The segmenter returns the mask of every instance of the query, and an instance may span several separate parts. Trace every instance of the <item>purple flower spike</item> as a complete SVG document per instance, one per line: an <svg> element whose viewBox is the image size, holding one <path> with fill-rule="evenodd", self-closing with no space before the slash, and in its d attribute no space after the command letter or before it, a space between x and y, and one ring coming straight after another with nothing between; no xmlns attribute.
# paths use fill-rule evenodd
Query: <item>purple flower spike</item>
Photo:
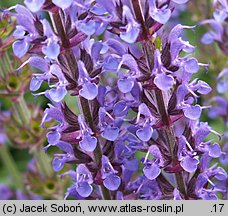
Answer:
<svg viewBox="0 0 228 216"><path fill-rule="evenodd" d="M26 0L24 1L25 5L29 8L29 10L35 13L39 11L43 5L45 1L46 0Z"/></svg>
<svg viewBox="0 0 228 216"><path fill-rule="evenodd" d="M16 5L3 12L3 18L16 17L17 25L12 34L14 38L13 50L16 57L24 57L28 59L18 68L18 72L28 63L37 72L31 75L30 90L34 92L34 96L44 95L50 102L44 112L41 124L43 128L48 129L46 136L48 143L44 148L57 147L61 151L53 155L52 165L55 172L60 172L66 164L75 166L77 170L69 170L61 176L69 175L73 183L67 190L65 198L69 196L75 199L98 199L102 198L113 199L167 199L182 200L204 199L215 200L218 195L227 198L227 172L212 160L217 157L224 165L228 165L228 145L224 144L223 149L212 140L207 141L211 132L222 137L205 122L199 121L203 109L210 108L209 115L213 119L220 116L228 126L228 102L222 95L215 97L206 105L199 105L200 97L209 93L213 90L207 83L196 77L202 65L207 70L208 64L199 63L195 56L196 47L184 39L189 36L182 33L187 29L193 30L196 26L165 25L174 11L175 23L179 5L182 12L181 4L185 4L189 0L108 0L24 0L26 6ZM213 6L216 10L212 19L201 22L201 24L209 24L211 29L202 39L207 44L217 42L223 53L228 56L227 35L228 4L226 0L214 0ZM228 91L228 68L219 73L217 89L221 95ZM5 130L0 125L0 144L6 141ZM45 19L42 14L46 11L53 14L53 19ZM35 92L42 88L44 92ZM30 171L34 171L34 167L30 166ZM23 93L24 87L19 91Z"/></svg>

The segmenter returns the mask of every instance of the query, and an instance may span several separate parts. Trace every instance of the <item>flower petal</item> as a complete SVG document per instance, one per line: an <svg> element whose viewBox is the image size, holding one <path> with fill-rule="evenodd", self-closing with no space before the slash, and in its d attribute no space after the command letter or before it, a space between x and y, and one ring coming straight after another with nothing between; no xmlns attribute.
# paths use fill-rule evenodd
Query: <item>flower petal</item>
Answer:
<svg viewBox="0 0 228 216"><path fill-rule="evenodd" d="M134 85L134 81L133 81L129 79L119 79L117 84L119 89L122 93L127 93L131 91Z"/></svg>
<svg viewBox="0 0 228 216"><path fill-rule="evenodd" d="M193 74L193 73L197 73L199 69L198 61L194 58L191 59L186 62L185 61L185 65L184 67L187 72Z"/></svg>
<svg viewBox="0 0 228 216"><path fill-rule="evenodd" d="M80 95L88 100L92 100L96 98L98 94L98 88L96 84L94 83L92 83L88 82L84 84L82 88L79 92Z"/></svg>
<svg viewBox="0 0 228 216"><path fill-rule="evenodd" d="M54 158L53 162L52 163L53 168L55 172L57 172L61 170L64 166L64 163L62 159L58 158Z"/></svg>
<svg viewBox="0 0 228 216"><path fill-rule="evenodd" d="M89 152L93 152L95 149L97 145L97 141L96 137L92 136L89 134L88 134L84 136L82 140L82 141L79 142L80 147L84 150Z"/></svg>
<svg viewBox="0 0 228 216"><path fill-rule="evenodd" d="M78 22L77 25L78 29L83 32L87 35L89 35L89 36L94 34L96 31L96 24L94 20L91 20L86 23L82 21Z"/></svg>
<svg viewBox="0 0 228 216"><path fill-rule="evenodd" d="M137 135L139 139L145 142L149 141L152 135L153 131L150 125L146 125L145 127L141 128L136 131L136 135Z"/></svg>
<svg viewBox="0 0 228 216"><path fill-rule="evenodd" d="M111 141L115 141L118 137L119 133L119 128L115 127L112 127L108 125L104 130L102 134L102 137L106 139Z"/></svg>
<svg viewBox="0 0 228 216"><path fill-rule="evenodd" d="M59 132L55 131L51 132L50 131L47 135L48 143L52 145L53 145L59 142L60 138L61 137Z"/></svg>
<svg viewBox="0 0 228 216"><path fill-rule="evenodd" d="M184 109L183 111L185 116L190 119L192 120L196 120L200 118L201 112L202 110L200 106L198 105L194 105L196 106L190 106Z"/></svg>
<svg viewBox="0 0 228 216"><path fill-rule="evenodd" d="M30 91L37 91L40 87L43 81L44 80L39 79L35 77L34 76L31 80L30 85Z"/></svg>
<svg viewBox="0 0 228 216"><path fill-rule="evenodd" d="M158 22L162 24L165 24L169 19L171 15L171 10L169 9L157 9L159 10L155 11L154 12L150 14L153 19Z"/></svg>
<svg viewBox="0 0 228 216"><path fill-rule="evenodd" d="M114 191L118 189L121 183L121 181L120 177L113 174L108 175L104 180L103 183L105 187L111 191Z"/></svg>
<svg viewBox="0 0 228 216"><path fill-rule="evenodd" d="M214 145L210 146L209 147L209 156L214 157L212 158L217 158L221 156L222 152L221 153L221 149L219 145L220 144L215 143Z"/></svg>
<svg viewBox="0 0 228 216"><path fill-rule="evenodd" d="M130 24L129 23L125 32L121 32L120 34L120 38L124 41L128 43L133 43L137 40L140 30L138 27L135 27Z"/></svg>
<svg viewBox="0 0 228 216"><path fill-rule="evenodd" d="M174 2L178 4L184 4L188 2L190 0L171 0Z"/></svg>
<svg viewBox="0 0 228 216"><path fill-rule="evenodd" d="M60 48L59 44L52 40L49 42L48 43L46 47L45 45L42 49L42 51L48 58L53 59L57 59L57 58L60 53Z"/></svg>
<svg viewBox="0 0 228 216"><path fill-rule="evenodd" d="M51 98L54 102L58 102L62 101L65 96L67 93L67 91L65 87L63 86L59 86L55 89L53 88L49 90L49 94Z"/></svg>
<svg viewBox="0 0 228 216"><path fill-rule="evenodd" d="M190 173L195 172L195 170L196 170L199 163L198 159L190 157L191 156L188 156L184 157L180 164L184 170Z"/></svg>
<svg viewBox="0 0 228 216"><path fill-rule="evenodd" d="M126 103L125 101L119 101L119 102L115 104L113 109L114 113L115 116L117 117L126 116L128 113L129 108Z"/></svg>
<svg viewBox="0 0 228 216"><path fill-rule="evenodd" d="M39 11L43 5L45 1L46 0L26 0L24 1L25 5L29 8L29 10L35 13Z"/></svg>
<svg viewBox="0 0 228 216"><path fill-rule="evenodd" d="M91 196L89 195L92 193L93 189L91 185L86 182L81 182L83 183L79 183L76 188L76 190L80 196L85 197Z"/></svg>
<svg viewBox="0 0 228 216"><path fill-rule="evenodd" d="M146 165L143 170L144 175L149 179L151 180L155 179L160 175L161 171L161 170L157 164L155 163L150 164L152 165Z"/></svg>
<svg viewBox="0 0 228 216"><path fill-rule="evenodd" d="M24 40L20 40L22 41L17 41L13 43L13 51L15 55L19 58L22 58L27 52L29 48L29 44Z"/></svg>
<svg viewBox="0 0 228 216"><path fill-rule="evenodd" d="M74 0L53 0L53 3L64 10L65 9L69 7L70 5L71 7L71 5L73 1Z"/></svg>
<svg viewBox="0 0 228 216"><path fill-rule="evenodd" d="M174 82L174 78L170 75L163 74L159 74L155 77L154 81L155 85L161 90L166 91L168 90L173 86Z"/></svg>

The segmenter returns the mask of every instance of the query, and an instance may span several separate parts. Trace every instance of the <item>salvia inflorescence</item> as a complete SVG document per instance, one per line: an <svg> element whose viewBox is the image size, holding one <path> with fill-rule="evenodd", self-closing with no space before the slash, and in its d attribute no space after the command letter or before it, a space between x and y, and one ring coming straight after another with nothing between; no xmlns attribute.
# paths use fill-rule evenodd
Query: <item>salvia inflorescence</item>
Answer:
<svg viewBox="0 0 228 216"><path fill-rule="evenodd" d="M204 140L211 132L221 139L221 135L211 128L208 123L200 121L201 114L204 109L210 109L209 105L198 104L200 97L209 93L213 90L206 82L195 77L200 68L206 73L209 65L198 61L194 56L196 47L183 38L185 32L194 31L195 27L178 24L169 29L169 20L176 8L188 2L188 0L115 0L106 1L98 0L25 0L24 5L16 5L3 11L2 18L9 16L16 20L17 24L13 34L15 41L12 46L14 55L24 61L17 70L19 74L28 63L36 71L32 75L29 87L35 97L45 95L50 101L44 111L41 126L48 131L46 136L48 144L44 147L45 152L54 146L62 151L53 156L52 165L55 172L62 172L61 177L70 176L72 184L66 191L65 196L77 199L188 199L216 199L226 196L227 172L216 163L210 163L214 159L224 157L226 149L222 151L219 144L212 140ZM218 6L213 19L203 22L211 24L212 30L203 36L202 41L207 44L217 40L222 50L227 56L227 39L226 24L228 7L227 1L215 1ZM227 91L227 69L223 70L219 77L218 92ZM62 173L66 164L75 164L76 168ZM211 109L209 114L216 117L225 107L215 110ZM227 100L219 97L212 99L227 106ZM41 88L44 83L48 84L48 88ZM227 111L224 110L224 116L227 122Z"/></svg>

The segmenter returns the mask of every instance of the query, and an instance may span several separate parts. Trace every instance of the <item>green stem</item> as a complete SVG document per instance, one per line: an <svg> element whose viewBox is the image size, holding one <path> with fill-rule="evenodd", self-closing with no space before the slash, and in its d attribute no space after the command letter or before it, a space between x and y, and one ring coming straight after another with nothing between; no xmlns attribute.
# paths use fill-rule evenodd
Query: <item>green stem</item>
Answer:
<svg viewBox="0 0 228 216"><path fill-rule="evenodd" d="M0 157L4 165L8 171L8 173L12 176L13 184L16 186L14 187L22 190L24 189L23 180L23 179L14 160L11 155L6 144L5 144L0 147Z"/></svg>
<svg viewBox="0 0 228 216"><path fill-rule="evenodd" d="M5 65L6 71L7 73L11 73L12 71L12 66L9 58L7 58L8 54L7 50L2 57L3 63Z"/></svg>
<svg viewBox="0 0 228 216"><path fill-rule="evenodd" d="M22 94L19 98L18 96L16 101L12 103L12 106L14 110L18 116L21 123L22 124L28 127L29 127L31 115L23 96ZM3 64L1 64L2 72L4 76L7 76L7 74L12 72L13 71L13 67L7 51L6 51L1 55L0 56L0 60L4 61L3 62Z"/></svg>
<svg viewBox="0 0 228 216"><path fill-rule="evenodd" d="M21 97L18 98L16 102L12 103L12 106L14 110L18 116L20 120L20 121L25 127L29 127L30 124L30 120L31 116L30 112L24 99L22 95Z"/></svg>
<svg viewBox="0 0 228 216"><path fill-rule="evenodd" d="M36 149L31 152L34 154L34 155L36 159L38 168L39 171L46 176L52 176L53 174L53 170L50 164L50 162L47 155L45 153L42 149Z"/></svg>
<svg viewBox="0 0 228 216"><path fill-rule="evenodd" d="M53 26L54 24L55 28L61 39L63 47L65 48L64 52L65 60L68 66L71 77L74 73L74 79L77 83L78 77L78 73L74 72L77 71L77 63L74 55L70 47L70 43L65 31L64 25L60 13L55 13L53 14L52 15L52 20L54 21ZM88 125L94 133L94 127L92 114L90 108L89 101L82 97L79 97L79 105L81 106L82 112L86 121ZM102 155L102 150L99 142L98 141L96 148L93 153L95 162L98 167L100 166ZM100 186L102 197L106 200L110 200L111 198L110 194L107 188L106 188L102 185Z"/></svg>
<svg viewBox="0 0 228 216"><path fill-rule="evenodd" d="M1 61L0 67L1 73L0 71L2 78L5 78L6 77L8 72L9 72L9 70L7 62L5 62L5 60L4 56L6 52L2 53L0 55L0 63Z"/></svg>
<svg viewBox="0 0 228 216"><path fill-rule="evenodd" d="M2 66L2 64L1 62L0 67L0 74L1 78L4 78L5 76L4 71L2 70L4 70ZM2 63L1 57L1 54L0 56L0 60Z"/></svg>

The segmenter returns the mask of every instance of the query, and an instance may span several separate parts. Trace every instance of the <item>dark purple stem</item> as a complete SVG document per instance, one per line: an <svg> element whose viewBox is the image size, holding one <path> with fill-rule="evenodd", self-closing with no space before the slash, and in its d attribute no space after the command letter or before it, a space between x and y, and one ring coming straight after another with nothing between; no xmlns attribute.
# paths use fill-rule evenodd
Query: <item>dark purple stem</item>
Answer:
<svg viewBox="0 0 228 216"><path fill-rule="evenodd" d="M176 143L176 139L172 124L169 117L166 106L165 106L163 93L161 90L157 89L158 90L154 90L155 97L161 120L164 126L162 129L165 138L169 148L170 154L172 159L171 163L177 160L177 155L174 154L174 150ZM151 71L153 71L152 70L154 66L154 44L150 41L149 41L147 36L144 34L147 33L143 17L139 0L132 0L132 2L135 13L137 19L140 23L142 28L142 32L144 36L145 41L143 43L143 47L146 57L148 65ZM178 173L175 173L175 176L178 189L183 195L186 199L187 197L187 193L184 179L183 174L182 172Z"/></svg>
<svg viewBox="0 0 228 216"><path fill-rule="evenodd" d="M65 53L64 54L66 58L65 58L68 64L70 69L69 73L72 74L76 71L77 71L77 63L74 55L70 47L70 42L65 32L65 30L60 13L54 13L53 16L54 23L58 34L59 34L62 43L65 49ZM80 104L82 109L83 115L87 123L91 129L93 132L94 130L93 118L92 116L90 108L89 101L83 97L79 97ZM100 166L102 155L102 151L99 141L96 148L93 153L94 155L94 160L98 168ZM109 192L102 184L101 187L101 192L104 200L111 200L111 197Z"/></svg>

